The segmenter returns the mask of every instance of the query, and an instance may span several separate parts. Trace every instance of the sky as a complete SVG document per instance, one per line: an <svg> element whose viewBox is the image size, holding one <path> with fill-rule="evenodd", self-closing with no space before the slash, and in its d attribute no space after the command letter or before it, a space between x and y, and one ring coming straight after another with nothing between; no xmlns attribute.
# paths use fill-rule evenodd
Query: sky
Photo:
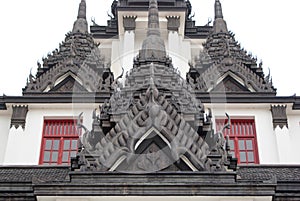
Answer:
<svg viewBox="0 0 300 201"><path fill-rule="evenodd" d="M296 93L300 97L300 62L300 26L299 22L300 16L300 0L295 0L221 0L224 18L228 24L228 29L235 33L235 37L242 47L262 61L265 74L270 70L274 85L279 96L291 96ZM10 0L1 2L0 21L1 28L0 33L0 95L18 96L22 95L22 89L26 84L26 80L31 71L35 75L37 67L37 61L41 62L43 57L58 47L60 42L64 40L66 33L72 30L73 24L77 16L78 6L81 0ZM89 24L91 24L91 17L95 18L96 24L105 25L108 19L107 12L110 12L110 7L112 0L87 0L87 19ZM202 25L206 24L209 18L213 19L214 15L214 0L190 0L193 7L194 19L197 25Z"/></svg>

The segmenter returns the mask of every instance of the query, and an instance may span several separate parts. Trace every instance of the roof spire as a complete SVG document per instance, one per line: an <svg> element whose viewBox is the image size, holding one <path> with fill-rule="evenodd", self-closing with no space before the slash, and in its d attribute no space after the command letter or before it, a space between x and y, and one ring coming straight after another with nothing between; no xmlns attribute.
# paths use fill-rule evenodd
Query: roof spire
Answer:
<svg viewBox="0 0 300 201"><path fill-rule="evenodd" d="M149 0L148 21L148 25L147 38L143 41L142 50L140 50L140 59L144 60L149 61L159 60L163 58L166 58L166 53L164 41L160 36L159 23L159 18L158 5L157 0Z"/></svg>
<svg viewBox="0 0 300 201"><path fill-rule="evenodd" d="M222 8L221 4L219 0L215 0L215 13L214 30L213 28L214 32L214 33L218 33L222 32L224 33L228 33L227 25L224 19L223 20L223 15Z"/></svg>
<svg viewBox="0 0 300 201"><path fill-rule="evenodd" d="M158 7L157 0L149 0L149 5L148 22L148 29L147 36L152 35L156 35L160 36L159 26L159 22Z"/></svg>
<svg viewBox="0 0 300 201"><path fill-rule="evenodd" d="M81 2L79 6L78 15L77 19L81 18L86 19L86 1L85 0L81 0Z"/></svg>
<svg viewBox="0 0 300 201"><path fill-rule="evenodd" d="M74 32L87 33L88 31L88 26L86 18L86 2L85 0L81 0L81 2L79 6L77 20L74 22L73 31L71 32L76 33Z"/></svg>
<svg viewBox="0 0 300 201"><path fill-rule="evenodd" d="M223 19L222 7L220 2L221 1L217 0L215 2L215 19L219 19L217 18Z"/></svg>

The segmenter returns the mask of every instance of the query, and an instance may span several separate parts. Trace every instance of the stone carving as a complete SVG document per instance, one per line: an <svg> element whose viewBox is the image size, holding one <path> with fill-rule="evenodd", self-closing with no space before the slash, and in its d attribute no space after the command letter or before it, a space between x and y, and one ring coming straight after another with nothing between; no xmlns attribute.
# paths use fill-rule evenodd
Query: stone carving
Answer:
<svg viewBox="0 0 300 201"><path fill-rule="evenodd" d="M23 94L35 94L51 92L52 93L68 93L77 91L79 89L84 89L80 92L93 92L110 91L110 87L106 86L111 84L113 76L109 67L105 63L105 58L102 56L100 51L91 34L88 33L87 28L85 30L85 24L82 28L82 22L86 22L86 8L85 1L82 0L79 7L78 17L74 25L73 31L66 34L65 40L59 45L59 49L56 49L45 58L43 58L43 66L38 61L38 70L35 77L30 74L26 87L23 90ZM71 75L76 81L74 87L77 89L74 89L70 86L60 87L60 91L56 91L57 87L56 87L58 80L65 78L70 78ZM81 85L81 87L76 87L77 85ZM68 91L61 91L64 89Z"/></svg>
<svg viewBox="0 0 300 201"><path fill-rule="evenodd" d="M271 105L271 110L273 121L273 126L274 130L278 125L282 130L285 125L288 129L288 120L286 111L287 107L286 105Z"/></svg>
<svg viewBox="0 0 300 201"><path fill-rule="evenodd" d="M17 105L13 105L12 107L13 111L11 119L11 123L10 127L12 128L13 126L17 129L18 129L20 125L24 130L25 128L26 122L26 118L28 110L28 106Z"/></svg>
<svg viewBox="0 0 300 201"><path fill-rule="evenodd" d="M230 73L242 80L246 92L262 92L276 95L276 90L273 86L270 76L265 77L262 68L262 63L258 64L256 58L242 48L235 39L233 33L227 30L227 26L223 16L221 5L219 1L216 1L215 8L215 21L213 29L203 46L204 46L204 50L200 52L199 56L195 58L195 65L190 70L188 74L189 82L194 84L195 90L203 92L210 92L216 87L221 78L227 78L223 76ZM222 88L227 92L232 92L226 90L226 88Z"/></svg>
<svg viewBox="0 0 300 201"><path fill-rule="evenodd" d="M107 171L138 172L152 172L168 170L180 171L225 171L228 166L233 167L237 166L226 151L225 140L220 133L215 134L212 128L211 113L204 119L204 105L191 93L192 87L180 77L178 70L173 68L171 58L160 59L161 53L148 57L138 56L134 61L133 69L126 75L125 87L116 87L117 78L113 84L114 92L110 99L103 104L100 110L100 116L96 118L94 113L93 130L85 132L82 142L84 148L80 150L76 158L72 160L72 168L87 171ZM158 27L157 15L157 0L150 0L149 17L153 19L148 28ZM152 30L144 41L149 42L149 38L162 40L158 30ZM95 141L95 130L100 131L102 137ZM211 136L211 140L206 141L206 136ZM164 48L155 51L162 51L166 54ZM142 46L142 51L149 46Z"/></svg>
<svg viewBox="0 0 300 201"><path fill-rule="evenodd" d="M74 22L73 31L71 32L75 33L79 32L80 33L88 33L88 24L86 20L86 4L85 0L81 0L81 2L79 6L78 12L78 16L76 21Z"/></svg>
<svg viewBox="0 0 300 201"><path fill-rule="evenodd" d="M144 95L140 94L139 98L132 102L126 113L121 115L120 119L104 137L101 125L102 117L94 117L93 130L85 132L84 137L82 141L84 149L78 154L77 158L73 163L73 167L84 170L111 171L147 171L159 171L169 167L174 163L184 158L186 163L195 171L222 171L230 163L228 160L228 154L225 150L225 140L220 132L216 134L210 129L210 134L214 137L209 146L205 140L201 137L206 133L198 133L171 104L166 98L165 94L161 94L154 83L154 80L151 76L149 86ZM143 145L145 139L150 139L153 137L157 137L165 144L162 149L154 152L152 148L148 149L148 151L139 153L139 147ZM95 141L95 131L96 130L100 131L102 137ZM212 122L202 122L202 125L208 125ZM168 157L164 152L170 152ZM117 118L117 116L111 116Z"/></svg>
<svg viewBox="0 0 300 201"><path fill-rule="evenodd" d="M137 17L135 16L124 16L123 19L123 26L126 32L127 31L131 31L135 30L136 26L136 22L135 21Z"/></svg>
<svg viewBox="0 0 300 201"><path fill-rule="evenodd" d="M265 82L265 80L257 75L250 69L244 65L240 63L239 63L234 59L232 59L233 63L231 65L227 65L223 63L218 64L214 64L212 65L204 71L201 75L196 77L197 78L191 81L195 84L194 85L196 90L205 91L211 90L215 88L217 85L217 81L223 76L227 74L225 73L231 72L241 80L242 80L245 86L245 90L248 91L262 92L271 93L275 93L274 89L271 82Z"/></svg>
<svg viewBox="0 0 300 201"><path fill-rule="evenodd" d="M228 122L221 130L216 133L211 135L211 139L206 139L206 141L209 141L213 144L209 147L211 147L211 152L208 158L210 158L212 163L211 164L211 168L215 171L221 170L224 165L229 166L230 166L230 160L227 159L228 155L229 155L230 147L228 143L229 142L229 138L228 136L224 137L223 133L225 129L230 129L230 118L228 114L226 113L227 119L228 117Z"/></svg>
<svg viewBox="0 0 300 201"><path fill-rule="evenodd" d="M159 18L158 11L157 0L149 0L149 4L148 25L147 38L143 41L142 48L139 53L139 58L140 60L149 61L153 61L153 59L160 60L166 60L166 53L164 41L160 36L159 23Z"/></svg>
<svg viewBox="0 0 300 201"><path fill-rule="evenodd" d="M178 31L178 30L180 26L180 17L178 16L168 16L167 18L168 22L167 25L167 29L170 31Z"/></svg>

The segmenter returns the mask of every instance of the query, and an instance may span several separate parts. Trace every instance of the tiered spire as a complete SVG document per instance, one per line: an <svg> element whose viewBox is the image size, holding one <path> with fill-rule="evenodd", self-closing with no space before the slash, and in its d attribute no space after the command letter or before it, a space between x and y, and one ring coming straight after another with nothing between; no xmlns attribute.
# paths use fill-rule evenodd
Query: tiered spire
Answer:
<svg viewBox="0 0 300 201"><path fill-rule="evenodd" d="M222 32L227 33L228 31L226 22L223 18L222 8L221 4L219 0L216 0L215 3L215 14L214 29L214 33L218 33Z"/></svg>
<svg viewBox="0 0 300 201"><path fill-rule="evenodd" d="M81 33L87 33L88 31L88 24L86 18L86 2L85 0L81 0L81 2L79 6L78 14L77 19L74 23L73 29L72 33L80 32Z"/></svg>
<svg viewBox="0 0 300 201"><path fill-rule="evenodd" d="M59 44L59 47L47 55L47 57L43 58L43 64L38 62L38 67L36 76L30 75L27 85L23 90L23 94L36 94L49 92L53 93L56 92L60 93L65 92L74 92L74 90L81 91L95 91L99 92L106 88L105 91L109 91L112 75L108 69L110 75L104 75L104 71L106 71L105 60L101 54L91 34L88 33L88 24L86 18L86 0L81 0L78 11L78 15L76 20L74 23L72 32L67 33L63 42ZM82 86L73 79L75 74L78 79L84 80L91 83ZM68 76L58 84L56 79L71 73L73 76ZM99 82L99 80L108 81L104 88L104 83ZM87 72L92 76L90 77L83 73L77 73L80 72ZM79 69L86 69L83 71L79 71ZM99 86L96 86L95 83L99 83ZM97 80L94 82L91 80Z"/></svg>
<svg viewBox="0 0 300 201"><path fill-rule="evenodd" d="M157 0L150 0L149 3L148 23L148 29L147 36L154 35L160 36L159 25L159 20L158 9Z"/></svg>
<svg viewBox="0 0 300 201"><path fill-rule="evenodd" d="M196 90L207 92L213 90L217 91L236 92L238 90L250 92L264 92L272 95L276 94L276 90L267 76L266 78L263 72L262 65L257 63L257 59L241 47L239 43L235 39L234 34L228 30L226 22L223 18L222 6L221 5L220 0L215 0L215 18L212 32L211 32L203 46L204 46L204 50L200 52L199 57L195 59L195 69L191 69L188 75L188 80ZM233 77L228 74L235 74L235 76L240 78L240 80L244 80L244 82L241 86ZM227 75L223 80L222 87L219 83L217 87L218 80Z"/></svg>
<svg viewBox="0 0 300 201"><path fill-rule="evenodd" d="M219 19L219 18L223 19L223 16L221 4L219 0L216 0L215 3L215 19Z"/></svg>
<svg viewBox="0 0 300 201"><path fill-rule="evenodd" d="M165 45L163 39L160 37L159 22L158 5L157 0L149 0L149 7L148 22L148 26L147 37L143 42L142 49L140 52L140 59L148 61L159 60L166 58L166 54Z"/></svg>

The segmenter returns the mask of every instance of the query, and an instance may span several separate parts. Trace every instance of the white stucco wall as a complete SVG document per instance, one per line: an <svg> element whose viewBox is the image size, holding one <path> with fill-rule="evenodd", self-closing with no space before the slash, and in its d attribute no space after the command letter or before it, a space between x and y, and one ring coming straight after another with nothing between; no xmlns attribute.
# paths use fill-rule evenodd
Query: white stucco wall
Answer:
<svg viewBox="0 0 300 201"><path fill-rule="evenodd" d="M286 127L282 128L284 129L279 128L279 126L275 129L274 134L276 135L279 153L280 153L280 162L286 164L300 164L300 156L299 152L300 140L300 111L294 110L292 110L292 105L288 105L287 111L288 123L288 128Z"/></svg>
<svg viewBox="0 0 300 201"><path fill-rule="evenodd" d="M93 105L86 105L74 107L72 104L54 104L50 105L29 105L29 109L26 120L26 126L24 130L21 128L16 129L11 127L9 134L3 165L38 165L39 161L41 143L42 139L42 134L43 124L44 118L60 118L58 119L76 118L83 111L83 124L90 129L92 120L92 112L94 108L98 108Z"/></svg>
<svg viewBox="0 0 300 201"><path fill-rule="evenodd" d="M132 16L133 13L119 12L119 35L118 39L102 39L96 41L106 45L100 45L100 49L111 49L111 69L115 76L116 77L121 74L123 66L125 73L132 68L133 58L138 55L139 51L142 47L142 44L147 35L147 28L148 12L139 12L133 14L138 17L136 19L136 28L134 31L126 32L123 27L123 20L122 16ZM199 50L201 49L203 40L197 39L189 39L185 38L184 33L184 19L185 13L183 12L174 13L162 12L159 19L160 23L161 35L165 43L166 50L168 55L172 57L173 65L176 68L181 72L181 75L184 79L189 69L188 63L194 59L195 55L199 55ZM180 26L178 32L168 31L167 28L167 16L175 16L173 15L180 16ZM109 44L111 44L111 48L108 48ZM194 48L191 48L192 43Z"/></svg>
<svg viewBox="0 0 300 201"><path fill-rule="evenodd" d="M76 105L68 104L30 104L27 116L25 130L19 127L18 129L13 128L9 129L11 114L10 106L8 104L8 110L4 111L0 111L0 165L37 165L39 161L43 122L44 118L58 118L63 119L76 117L83 111L83 124L89 129L91 129L92 115L93 109L98 108L98 104L80 104ZM270 104L205 104L206 109L211 108L213 115L213 122L216 118L225 117L225 111L233 118L253 118L255 121L260 164L300 164L300 157L298 149L300 141L300 112L288 108L288 120L289 128L279 128L273 129L272 116L270 110Z"/></svg>
<svg viewBox="0 0 300 201"><path fill-rule="evenodd" d="M9 133L10 123L11 113L11 109L7 109L9 110L4 110L0 111L0 165L3 164L6 150Z"/></svg>
<svg viewBox="0 0 300 201"><path fill-rule="evenodd" d="M221 104L208 104L205 108L211 108L214 117L213 122L217 116L217 118L224 117L225 119L225 113L227 113L233 118L254 118L255 122L256 129L258 150L259 154L259 158L260 164L276 164L280 163L276 137L273 130L272 117L270 110L270 104L225 104L227 105Z"/></svg>

